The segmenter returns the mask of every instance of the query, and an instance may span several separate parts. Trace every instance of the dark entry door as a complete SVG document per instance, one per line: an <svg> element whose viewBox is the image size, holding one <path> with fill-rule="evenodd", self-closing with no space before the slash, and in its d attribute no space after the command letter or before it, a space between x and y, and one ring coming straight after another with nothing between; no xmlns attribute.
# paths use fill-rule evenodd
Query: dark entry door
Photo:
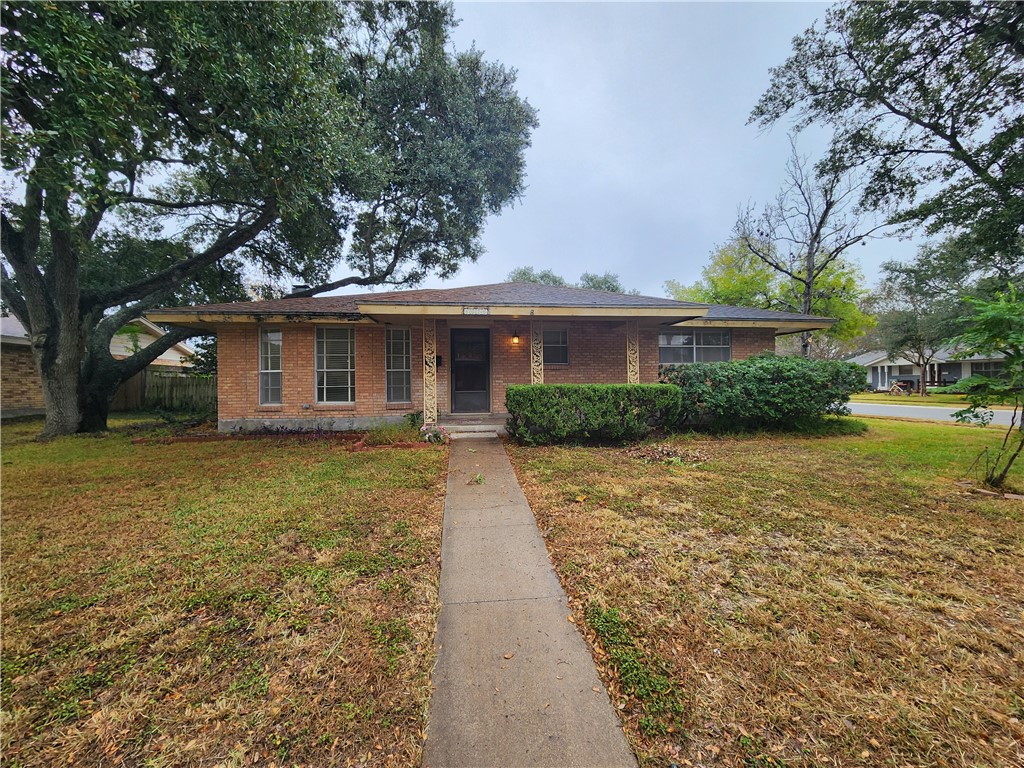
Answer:
<svg viewBox="0 0 1024 768"><path fill-rule="evenodd" d="M452 413L481 413L490 412L489 329L452 329L451 334L452 404Z"/></svg>

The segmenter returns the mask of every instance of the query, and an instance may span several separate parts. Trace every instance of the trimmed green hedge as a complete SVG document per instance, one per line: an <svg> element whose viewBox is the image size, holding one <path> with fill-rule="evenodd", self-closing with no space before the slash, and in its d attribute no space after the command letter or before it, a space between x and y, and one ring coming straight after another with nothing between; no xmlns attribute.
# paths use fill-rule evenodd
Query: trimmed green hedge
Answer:
<svg viewBox="0 0 1024 768"><path fill-rule="evenodd" d="M679 388L657 384L623 385L573 384L510 385L506 391L506 406L509 413L507 428L510 435L523 442L531 444L586 442L622 442L639 440L648 435L654 427L674 423L678 417L681 395Z"/></svg>
<svg viewBox="0 0 1024 768"><path fill-rule="evenodd" d="M847 362L810 360L798 357L784 357L768 354L741 361L662 366L660 381L677 385L681 389L682 404L674 427L708 426L717 430L798 428L831 414L846 415L849 411L846 406L851 394L866 389L866 373L862 366Z"/></svg>

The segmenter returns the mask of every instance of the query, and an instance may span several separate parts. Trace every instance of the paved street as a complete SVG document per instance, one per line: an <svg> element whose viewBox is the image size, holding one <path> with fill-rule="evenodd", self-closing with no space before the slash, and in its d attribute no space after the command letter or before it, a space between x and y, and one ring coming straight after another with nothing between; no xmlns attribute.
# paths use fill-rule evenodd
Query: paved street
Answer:
<svg viewBox="0 0 1024 768"><path fill-rule="evenodd" d="M952 414L959 409L952 407L904 405L894 404L862 403L852 402L848 405L853 415L884 416L943 421L953 421ZM991 423L995 425L1009 426L1012 410L993 410L994 416Z"/></svg>

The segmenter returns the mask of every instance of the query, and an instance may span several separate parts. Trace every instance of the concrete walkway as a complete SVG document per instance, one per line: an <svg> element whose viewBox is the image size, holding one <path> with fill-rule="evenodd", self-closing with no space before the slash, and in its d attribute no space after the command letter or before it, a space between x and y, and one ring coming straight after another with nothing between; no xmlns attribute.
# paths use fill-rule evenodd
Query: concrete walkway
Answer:
<svg viewBox="0 0 1024 768"><path fill-rule="evenodd" d="M530 509L498 438L488 438L452 441L443 528L440 598L442 604L437 635L437 655L424 756L426 768L549 766L637 766L583 638L568 619L570 611Z"/></svg>

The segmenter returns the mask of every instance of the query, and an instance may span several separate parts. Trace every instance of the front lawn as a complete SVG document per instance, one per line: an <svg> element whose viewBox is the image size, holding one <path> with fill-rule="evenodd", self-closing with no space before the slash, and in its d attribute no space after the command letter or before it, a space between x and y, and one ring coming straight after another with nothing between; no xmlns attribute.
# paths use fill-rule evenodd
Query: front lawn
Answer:
<svg viewBox="0 0 1024 768"><path fill-rule="evenodd" d="M98 765L410 765L419 761L435 626L445 452L433 447L353 453L336 441L271 439L223 442L132 445L128 421L115 419L121 430L102 437L77 436L43 444L30 441L40 422L3 425L2 626L3 759L6 766Z"/></svg>
<svg viewBox="0 0 1024 768"><path fill-rule="evenodd" d="M866 434L826 438L681 436L632 448L508 447L572 604L573 618L586 634L643 766L666 766L1004 766L1021 764L1024 747L1024 502L975 496L956 484L978 451L1002 438L1002 430L873 420ZM1009 478L1018 491L1024 484L1024 466Z"/></svg>

